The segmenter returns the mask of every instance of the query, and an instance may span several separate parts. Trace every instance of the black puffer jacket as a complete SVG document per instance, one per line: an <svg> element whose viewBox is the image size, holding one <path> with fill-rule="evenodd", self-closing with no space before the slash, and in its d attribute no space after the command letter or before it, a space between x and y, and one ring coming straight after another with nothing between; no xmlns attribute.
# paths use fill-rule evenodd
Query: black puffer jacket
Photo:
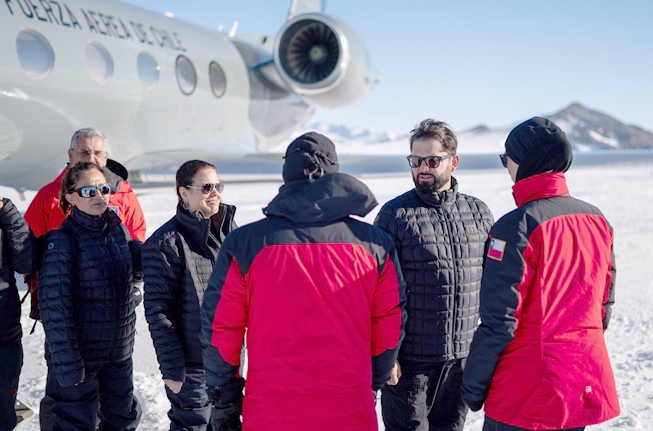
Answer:
<svg viewBox="0 0 653 431"><path fill-rule="evenodd" d="M380 211L374 223L391 235L398 251L401 267L407 286L408 297L406 335L399 354L399 359L424 362L435 362L467 357L479 314L479 293L484 253L489 231L495 220L485 203L474 197L458 193L456 180L452 177L452 188L446 191L442 199L436 194L427 196L414 189L386 203Z"/></svg>
<svg viewBox="0 0 653 431"><path fill-rule="evenodd" d="M39 274L39 298L41 315L57 379L62 386L71 386L83 380L85 363L117 362L130 358L133 352L136 319L132 287L133 270L140 270L140 263L134 258L140 253L131 252L125 228L120 219L113 211L108 210L100 217L91 216L73 208L72 214L66 218L61 227L46 234L43 259Z"/></svg>
<svg viewBox="0 0 653 431"><path fill-rule="evenodd" d="M236 208L229 205L221 204L219 213L207 220L199 211L191 213L179 204L177 208L177 214L160 228L147 240L143 250L145 285L144 299L146 316L163 378L184 382L186 364L202 364L202 348L199 338L201 328L200 309L204 293L215 264L221 244L226 235L237 227L234 220Z"/></svg>
<svg viewBox="0 0 653 431"><path fill-rule="evenodd" d="M0 345L12 344L20 341L22 334L20 322L21 305L14 275L15 271L21 273L32 273L35 269L37 257L35 239L33 233L12 202L8 199L4 199L4 204L0 212L0 314L2 322L0 326Z"/></svg>

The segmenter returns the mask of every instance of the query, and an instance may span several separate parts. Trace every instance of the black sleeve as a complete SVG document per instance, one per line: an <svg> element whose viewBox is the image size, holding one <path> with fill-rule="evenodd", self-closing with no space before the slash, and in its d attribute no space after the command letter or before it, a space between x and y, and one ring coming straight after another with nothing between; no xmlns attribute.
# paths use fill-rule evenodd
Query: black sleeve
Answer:
<svg viewBox="0 0 653 431"><path fill-rule="evenodd" d="M179 303L178 299L182 288L183 278L183 265L180 257L179 250L171 239L164 241L153 237L148 240L143 248L144 283L144 305L146 318L163 378L183 382L185 378L185 356L182 343L177 328L179 318L178 311Z"/></svg>
<svg viewBox="0 0 653 431"><path fill-rule="evenodd" d="M480 311L481 323L474 336L464 371L462 395L467 405L473 410L478 410L485 401L497 362L503 350L514 339L514 332L517 326L517 320L513 315L520 305L518 287L522 281L525 265L523 253L528 245L526 222L518 218L520 214L510 213L496 224L490 232L491 240L486 258L480 293ZM497 251L504 245L502 253Z"/></svg>
<svg viewBox="0 0 653 431"><path fill-rule="evenodd" d="M6 248L8 254L5 259L10 263L13 270L22 274L27 274L36 271L37 267L37 255L36 240L33 233L26 222L20 214L11 200L4 198L4 204L0 212L0 223L3 233L3 240L6 244L1 248Z"/></svg>
<svg viewBox="0 0 653 431"><path fill-rule="evenodd" d="M602 320L603 330L607 330L611 316L612 307L615 302L616 265L614 251L614 240L611 246L611 261L610 270L606 276L606 289L603 304L603 316ZM613 232L612 227L609 225L611 232Z"/></svg>

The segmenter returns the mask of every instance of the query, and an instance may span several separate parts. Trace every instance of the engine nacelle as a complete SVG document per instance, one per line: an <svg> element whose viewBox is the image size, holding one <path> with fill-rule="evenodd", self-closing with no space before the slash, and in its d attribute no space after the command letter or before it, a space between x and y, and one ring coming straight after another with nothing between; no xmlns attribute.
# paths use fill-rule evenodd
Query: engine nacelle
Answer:
<svg viewBox="0 0 653 431"><path fill-rule="evenodd" d="M367 53L361 42L351 29L339 19L319 13L307 13L295 17L286 23L276 36L274 51L275 65L280 75L292 90L308 103L319 107L334 108L351 104L363 98L373 86L377 79L371 72Z"/></svg>

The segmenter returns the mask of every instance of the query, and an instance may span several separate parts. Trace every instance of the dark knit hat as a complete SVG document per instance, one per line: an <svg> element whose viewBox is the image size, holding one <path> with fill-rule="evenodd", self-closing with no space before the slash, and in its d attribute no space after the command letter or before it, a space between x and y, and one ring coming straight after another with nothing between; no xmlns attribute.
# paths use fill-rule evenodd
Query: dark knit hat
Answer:
<svg viewBox="0 0 653 431"><path fill-rule="evenodd" d="M553 122L545 118L534 117L515 127L507 137L505 145L507 156L519 165L516 178L517 181L543 172L567 172L572 162L572 148L564 132Z"/></svg>
<svg viewBox="0 0 653 431"><path fill-rule="evenodd" d="M325 136L315 132L309 132L295 139L288 147L284 158L283 175L284 182L308 179L316 179L324 175L339 172L338 155L337 157L335 146L331 140Z"/></svg>

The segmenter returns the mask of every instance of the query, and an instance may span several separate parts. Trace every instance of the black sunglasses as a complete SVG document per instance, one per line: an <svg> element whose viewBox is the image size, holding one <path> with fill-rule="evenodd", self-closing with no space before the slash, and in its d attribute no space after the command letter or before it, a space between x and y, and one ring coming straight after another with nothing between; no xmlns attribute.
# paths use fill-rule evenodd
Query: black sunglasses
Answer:
<svg viewBox="0 0 653 431"><path fill-rule="evenodd" d="M74 190L80 197L85 198L92 198L96 196L98 191L103 195L108 195L111 191L111 187L109 183L103 183L105 184L100 184L96 186L87 186Z"/></svg>
<svg viewBox="0 0 653 431"><path fill-rule="evenodd" d="M500 154L499 156L504 168L507 168L508 164L508 158L507 153L502 153L504 154Z"/></svg>
<svg viewBox="0 0 653 431"><path fill-rule="evenodd" d="M213 191L214 187L219 193L222 193L224 189L224 184L222 183L207 183L200 186L194 186L190 185L186 186L186 188L197 189L201 190L203 194L209 194Z"/></svg>
<svg viewBox="0 0 653 431"><path fill-rule="evenodd" d="M453 156L450 154L441 157L439 156L428 156L428 157L408 156L407 157L408 162L411 168L419 168L424 160L427 167L431 169L439 167L441 161L452 157Z"/></svg>

